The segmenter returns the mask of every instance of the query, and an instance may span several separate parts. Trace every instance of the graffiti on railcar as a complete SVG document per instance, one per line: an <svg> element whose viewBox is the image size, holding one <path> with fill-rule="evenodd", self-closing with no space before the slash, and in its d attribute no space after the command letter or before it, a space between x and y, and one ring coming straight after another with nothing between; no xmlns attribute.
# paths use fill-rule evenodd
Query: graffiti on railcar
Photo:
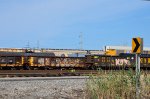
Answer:
<svg viewBox="0 0 150 99"><path fill-rule="evenodd" d="M40 65L44 65L44 58L38 58L38 64Z"/></svg>
<svg viewBox="0 0 150 99"><path fill-rule="evenodd" d="M56 58L55 60L51 60L52 63L50 64L53 65L55 64L55 66L70 67L74 67L78 66L76 67L83 66L84 66L83 61L82 63L81 59L77 58Z"/></svg>
<svg viewBox="0 0 150 99"><path fill-rule="evenodd" d="M0 59L0 63L6 63L7 61L8 60L4 57L1 57Z"/></svg>
<svg viewBox="0 0 150 99"><path fill-rule="evenodd" d="M0 60L0 64L11 65L9 64L13 65L12 64L17 66L20 65L21 65L21 57L1 57Z"/></svg>
<svg viewBox="0 0 150 99"><path fill-rule="evenodd" d="M150 64L150 58L148 58L148 64Z"/></svg>
<svg viewBox="0 0 150 99"><path fill-rule="evenodd" d="M50 65L50 58L45 58L45 65L48 66Z"/></svg>
<svg viewBox="0 0 150 99"><path fill-rule="evenodd" d="M121 66L128 65L129 67L130 63L131 65L130 60L124 59L115 59L116 65L117 66Z"/></svg>

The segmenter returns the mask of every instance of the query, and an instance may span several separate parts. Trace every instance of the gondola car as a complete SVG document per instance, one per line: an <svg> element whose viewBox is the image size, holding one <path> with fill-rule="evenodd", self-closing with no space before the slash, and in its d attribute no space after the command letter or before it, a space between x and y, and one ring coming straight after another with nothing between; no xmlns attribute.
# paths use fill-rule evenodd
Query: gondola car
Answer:
<svg viewBox="0 0 150 99"><path fill-rule="evenodd" d="M136 65L135 67L136 64L134 63L136 63L135 58L135 54L128 54L122 53L120 54L118 55L120 56L116 56L102 55L88 55L84 56L86 57L86 65L91 69L98 69L96 68L105 69L116 69L114 70L123 69L128 69L130 68L135 69ZM150 69L150 55L148 54L141 54L140 57L140 65L141 69Z"/></svg>
<svg viewBox="0 0 150 99"><path fill-rule="evenodd" d="M123 53L118 56L100 55L87 55L84 57L64 57L66 56L59 57L54 55L56 54L52 53L48 53L34 52L29 51L31 52L0 52L0 69L4 70L7 69L18 69L18 70L22 69L26 70L43 69L81 69L100 69L98 68L105 69L116 69L114 70L121 69L127 69L131 68L135 69L135 55L133 54L123 54ZM141 54L141 68L144 69L150 69L150 55L148 54Z"/></svg>
<svg viewBox="0 0 150 99"><path fill-rule="evenodd" d="M34 53L28 52L30 53L26 52L0 52L0 69L29 69L31 67L32 69L32 66L37 66L39 65L38 60L36 64L36 60L37 58L46 57L52 57L56 56L52 53Z"/></svg>
<svg viewBox="0 0 150 99"><path fill-rule="evenodd" d="M23 69L27 70L32 69L83 69L85 65L84 62L85 64L84 60L84 57L56 57L54 53L41 53L25 52L0 52L0 69Z"/></svg>

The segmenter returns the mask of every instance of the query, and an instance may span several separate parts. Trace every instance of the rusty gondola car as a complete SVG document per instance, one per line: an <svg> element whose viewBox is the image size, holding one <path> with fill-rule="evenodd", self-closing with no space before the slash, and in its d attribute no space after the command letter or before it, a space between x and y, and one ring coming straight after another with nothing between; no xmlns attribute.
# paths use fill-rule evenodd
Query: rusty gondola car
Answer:
<svg viewBox="0 0 150 99"><path fill-rule="evenodd" d="M95 69L99 68L102 69L106 69L104 70L109 69L117 69L115 70L119 69L123 69L132 68L134 67L135 59L134 57L128 56L116 56L102 55L87 55L86 58L87 56L87 60L86 65L87 63L89 67L93 69L93 68Z"/></svg>
<svg viewBox="0 0 150 99"><path fill-rule="evenodd" d="M85 63L84 57L56 57L54 53L42 53L26 52L0 52L0 69L26 69L24 70L33 69L74 69L72 68L77 69L83 69L85 65L84 63Z"/></svg>
<svg viewBox="0 0 150 99"><path fill-rule="evenodd" d="M135 55L131 54L121 54L118 56L100 55L87 55L84 57L64 57L66 56L60 57L54 55L56 54L52 53L42 53L38 52L34 53L35 52L0 52L0 69L4 70L7 69L26 69L24 70L35 69L99 69L97 68L106 69L122 69L135 68ZM141 68L146 69L150 69L150 55L148 54L142 54L141 57Z"/></svg>
<svg viewBox="0 0 150 99"><path fill-rule="evenodd" d="M135 69L136 65L135 67L136 63L135 65L135 54L130 54L122 53L118 56L114 56L104 55L86 55L86 63L88 67L89 65L89 68L94 69L100 68L101 69L116 69L114 70L121 69L128 69L130 68ZM149 71L150 67L150 54L141 54L140 57L140 63L141 69L148 69Z"/></svg>

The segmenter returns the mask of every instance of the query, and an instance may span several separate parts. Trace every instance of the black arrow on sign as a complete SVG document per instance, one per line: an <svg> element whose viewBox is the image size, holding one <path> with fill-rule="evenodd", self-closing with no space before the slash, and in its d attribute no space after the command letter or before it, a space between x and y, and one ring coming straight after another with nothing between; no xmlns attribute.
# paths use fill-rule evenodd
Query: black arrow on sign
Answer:
<svg viewBox="0 0 150 99"><path fill-rule="evenodd" d="M136 46L133 51L133 52L137 52L137 51L140 46L140 45L136 38L133 38L134 42L135 42Z"/></svg>

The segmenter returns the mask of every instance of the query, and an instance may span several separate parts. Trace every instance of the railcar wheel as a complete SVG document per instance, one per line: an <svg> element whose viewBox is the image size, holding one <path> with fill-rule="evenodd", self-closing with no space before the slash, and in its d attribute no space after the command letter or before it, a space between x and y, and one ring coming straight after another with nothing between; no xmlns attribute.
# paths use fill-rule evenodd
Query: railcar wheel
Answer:
<svg viewBox="0 0 150 99"><path fill-rule="evenodd" d="M25 70L29 70L30 68L29 69L29 64L28 63L24 63L23 66L24 71Z"/></svg>

